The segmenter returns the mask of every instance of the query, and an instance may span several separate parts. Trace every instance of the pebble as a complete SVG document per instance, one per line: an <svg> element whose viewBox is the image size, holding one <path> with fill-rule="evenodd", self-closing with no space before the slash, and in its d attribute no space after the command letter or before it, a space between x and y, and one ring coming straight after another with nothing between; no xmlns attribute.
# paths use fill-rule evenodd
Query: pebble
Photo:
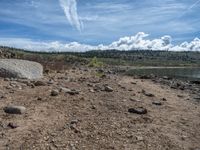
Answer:
<svg viewBox="0 0 200 150"><path fill-rule="evenodd" d="M71 90L67 92L67 93L71 95L75 95L79 94L79 91L78 91L74 89Z"/></svg>
<svg viewBox="0 0 200 150"><path fill-rule="evenodd" d="M146 96L150 97L154 97L155 95L151 93L148 93L144 90L142 90L142 93Z"/></svg>
<svg viewBox="0 0 200 150"><path fill-rule="evenodd" d="M136 85L138 83L131 81L131 84Z"/></svg>
<svg viewBox="0 0 200 150"><path fill-rule="evenodd" d="M37 100L40 101L43 99L40 97L38 97Z"/></svg>
<svg viewBox="0 0 200 150"><path fill-rule="evenodd" d="M62 86L61 91L62 91L71 95L75 95L81 93L79 91L74 89L64 88Z"/></svg>
<svg viewBox="0 0 200 150"><path fill-rule="evenodd" d="M35 81L34 84L36 86L46 86L46 83L44 81L38 80L39 81Z"/></svg>
<svg viewBox="0 0 200 150"><path fill-rule="evenodd" d="M4 107L4 112L8 113L9 114L21 114L25 113L26 109L25 107L21 106L8 106Z"/></svg>
<svg viewBox="0 0 200 150"><path fill-rule="evenodd" d="M141 100L133 99L135 98L130 98L131 101L136 102L141 102Z"/></svg>
<svg viewBox="0 0 200 150"><path fill-rule="evenodd" d="M139 108L129 108L128 111L130 113L141 114L139 115L143 114L147 114L147 109L142 107L137 107Z"/></svg>
<svg viewBox="0 0 200 150"><path fill-rule="evenodd" d="M78 120L76 118L75 120L71 120L70 124L77 124L78 122Z"/></svg>
<svg viewBox="0 0 200 150"><path fill-rule="evenodd" d="M162 104L162 103L158 101L155 101L151 103L154 105L161 106Z"/></svg>
<svg viewBox="0 0 200 150"><path fill-rule="evenodd" d="M105 86L105 91L108 92L113 92L113 88L112 88L109 86Z"/></svg>
<svg viewBox="0 0 200 150"><path fill-rule="evenodd" d="M57 90L52 90L51 92L51 96L58 96L59 95L59 91Z"/></svg>
<svg viewBox="0 0 200 150"><path fill-rule="evenodd" d="M10 122L8 125L8 127L12 128L13 129L18 128L16 127L20 127L18 125Z"/></svg>

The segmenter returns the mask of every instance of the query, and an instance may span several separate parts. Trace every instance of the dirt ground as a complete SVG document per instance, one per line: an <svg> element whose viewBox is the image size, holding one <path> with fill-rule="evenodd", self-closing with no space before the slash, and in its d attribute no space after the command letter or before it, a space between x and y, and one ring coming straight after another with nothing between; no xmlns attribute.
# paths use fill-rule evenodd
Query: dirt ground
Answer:
<svg viewBox="0 0 200 150"><path fill-rule="evenodd" d="M81 69L72 69L62 73L50 73L41 80L46 84L42 86L34 86L32 82L24 80L16 81L0 78L0 150L95 150L188 150L200 150L200 110L199 103L193 101L188 92L179 90L172 89L168 86L162 85L149 80L135 79L131 77L109 74L104 77L102 77L93 70ZM3 107L10 105L26 106L26 112L20 115L10 114L5 114ZM51 95L51 90L58 90L64 88L74 89L80 92L72 95L61 90L56 97ZM147 109L147 114L140 115L128 112L128 108L137 108L142 107ZM113 89L113 91L101 90L107 85ZM156 105L151 102L160 102L161 105ZM153 94L149 95L144 94L144 91ZM9 127L10 123L17 127Z"/></svg>

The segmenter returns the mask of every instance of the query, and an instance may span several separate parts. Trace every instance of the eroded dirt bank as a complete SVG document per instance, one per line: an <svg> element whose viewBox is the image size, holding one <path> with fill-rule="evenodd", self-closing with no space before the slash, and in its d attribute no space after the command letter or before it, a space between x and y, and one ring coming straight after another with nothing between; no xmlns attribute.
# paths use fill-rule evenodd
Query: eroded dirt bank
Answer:
<svg viewBox="0 0 200 150"><path fill-rule="evenodd" d="M0 78L0 149L5 149L16 150L14 149L31 150L52 150L56 149L63 150L99 150L108 149L123 150L197 150L200 146L200 110L199 103L193 100L191 93L186 90L175 89L148 79L135 79L131 77L111 74L107 74L103 76L93 70L83 69L75 69L75 68L62 73L51 73L45 76L41 82L25 80L14 81L6 79ZM4 113L4 107L12 104L26 107L26 113L19 115ZM130 108L135 109L141 108L146 110L148 113L140 114L129 112Z"/></svg>

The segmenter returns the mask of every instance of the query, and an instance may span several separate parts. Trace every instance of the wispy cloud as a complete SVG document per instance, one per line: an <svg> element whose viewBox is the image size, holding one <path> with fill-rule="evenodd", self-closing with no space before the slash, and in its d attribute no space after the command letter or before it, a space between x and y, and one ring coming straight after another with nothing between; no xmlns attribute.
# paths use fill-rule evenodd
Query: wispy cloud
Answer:
<svg viewBox="0 0 200 150"><path fill-rule="evenodd" d="M64 11L65 14L68 20L72 26L75 26L77 30L81 31L82 27L82 23L80 21L77 11L77 4L76 0L59 0L60 4L60 5Z"/></svg>

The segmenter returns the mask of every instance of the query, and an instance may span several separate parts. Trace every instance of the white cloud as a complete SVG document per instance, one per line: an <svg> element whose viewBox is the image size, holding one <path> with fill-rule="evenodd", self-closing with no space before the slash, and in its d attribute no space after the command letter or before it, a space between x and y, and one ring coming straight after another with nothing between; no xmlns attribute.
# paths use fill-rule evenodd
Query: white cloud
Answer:
<svg viewBox="0 0 200 150"><path fill-rule="evenodd" d="M77 5L76 0L59 0L60 4L60 5L64 11L67 18L71 25L76 27L80 32L82 27L82 26L77 11Z"/></svg>
<svg viewBox="0 0 200 150"><path fill-rule="evenodd" d="M188 43L189 42L184 42L181 44L177 46L172 47L171 51L172 50L179 51L200 51L200 39L199 38L195 38L194 40Z"/></svg>
<svg viewBox="0 0 200 150"><path fill-rule="evenodd" d="M109 50L113 49L120 50L127 50L125 51L132 50L159 50L180 51L200 51L200 39L196 37L193 41L189 42L184 42L179 45L174 45L171 43L172 39L170 35L166 35L160 38L151 40L147 39L149 35L143 32L140 32L136 34L136 35L128 37L123 37L121 38L117 41L115 41L108 45L104 45L102 44L95 46L85 44L77 43L79 42L63 43L58 41L48 42L34 41L29 39L11 38L0 38L0 45L26 49L26 50L41 51L46 51L50 52L55 51L61 52L70 51L77 51L100 50Z"/></svg>
<svg viewBox="0 0 200 150"><path fill-rule="evenodd" d="M120 38L119 40L114 42L107 46L102 46L104 47L100 49L110 49L127 50L169 50L172 46L171 41L171 37L169 36L164 36L159 39L150 40L146 39L145 38L149 36L149 35L143 32L139 32L134 36Z"/></svg>

